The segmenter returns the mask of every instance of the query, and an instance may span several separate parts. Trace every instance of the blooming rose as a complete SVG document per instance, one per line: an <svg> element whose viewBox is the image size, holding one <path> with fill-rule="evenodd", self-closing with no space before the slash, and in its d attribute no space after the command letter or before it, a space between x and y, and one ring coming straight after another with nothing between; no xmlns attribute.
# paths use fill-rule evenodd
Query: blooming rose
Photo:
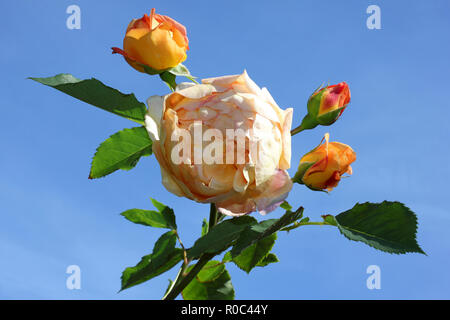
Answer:
<svg viewBox="0 0 450 320"><path fill-rule="evenodd" d="M114 53L121 53L132 67L141 72L145 72L145 65L155 70L162 70L176 66L186 59L186 52L189 48L187 35L185 27L171 18L163 15L155 14L155 9L152 9L150 17L146 14L140 19L134 19L129 23L123 43L123 50L116 48L112 48Z"/></svg>
<svg viewBox="0 0 450 320"><path fill-rule="evenodd" d="M325 136L325 143L320 145L305 155L301 158L298 170L293 179L294 181L305 185L314 190L319 190L326 189L330 191L337 186L341 178L344 173L352 174L352 169L350 164L356 160L356 155L352 148L345 144L337 142L328 142L329 137L328 132Z"/></svg>
<svg viewBox="0 0 450 320"><path fill-rule="evenodd" d="M160 165L163 185L172 193L203 203L215 203L221 213L234 216L243 215L257 210L262 214L272 211L284 200L292 187L292 182L286 170L290 167L291 149L291 139L290 132L293 109L281 110L266 88L260 89L245 72L243 74L206 79L201 84L181 83L174 92L164 97L156 96L150 97L147 102L149 107L146 119L146 127L153 142L153 151ZM194 158L197 146L204 149L211 142L205 141L197 142L192 138L193 146L183 151L183 163L173 162L173 151L180 143L175 137L183 136L183 132L188 132L195 137L196 124L200 124L202 132L212 129L216 129L215 142L226 146L223 160L231 155L233 162L209 163L202 161L199 165ZM245 148L239 149L237 136L229 138L227 130L245 132ZM257 159L250 148L251 141L257 141ZM240 156L246 158L242 164L237 161Z"/></svg>
<svg viewBox="0 0 450 320"><path fill-rule="evenodd" d="M310 97L307 104L308 113L302 121L301 127L305 129L311 129L319 125L331 125L338 119L345 109L350 101L350 91L347 83L342 82L335 85L327 86L326 87L317 89Z"/></svg>

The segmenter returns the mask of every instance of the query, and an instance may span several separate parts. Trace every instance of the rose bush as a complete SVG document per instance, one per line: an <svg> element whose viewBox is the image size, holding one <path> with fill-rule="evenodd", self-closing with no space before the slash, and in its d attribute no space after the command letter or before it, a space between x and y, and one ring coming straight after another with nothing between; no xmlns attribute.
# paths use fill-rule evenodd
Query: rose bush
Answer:
<svg viewBox="0 0 450 320"><path fill-rule="evenodd" d="M31 79L139 124L132 128L121 129L99 145L93 158L89 179L98 179L119 170L129 170L135 167L140 158L154 154L160 165L163 186L172 193L203 203L210 203L209 220L203 219L201 235L189 248L187 242L182 241L178 231L181 227L172 208L152 198L153 210L133 208L120 213L127 220L146 227L168 229L155 243L152 252L145 255L135 266L126 268L121 276L121 291L133 287L160 275L182 262L180 269L163 296L163 300L173 300L181 293L184 299L233 299L235 294L230 275L224 264L232 262L247 273L256 267L264 267L280 261L272 249L279 231L289 231L308 225L324 225L337 227L342 235L351 240L363 242L376 249L391 253L402 254L409 252L425 253L416 242L417 216L401 202L384 201L380 203L357 203L353 208L334 215L329 212L321 216L323 221L312 221L303 215L305 210L301 205L282 202L291 190L293 181L315 190L330 190L337 186L343 174L352 172L351 165L356 159L355 152L347 145L337 142L329 142L329 135L325 134L325 142L302 157L297 172L291 181L287 172L291 159L291 136L319 125L330 125L338 119L350 101L350 90L345 82L317 89L308 100L307 113L301 124L291 131L292 109L281 110L267 90L256 85L246 74L204 79L200 85L181 62L185 59L188 42L185 27L169 17L156 14L153 8L151 14L129 24L124 41L124 50L113 48L113 53L120 53L133 68L151 75L157 75L173 92L163 96L152 96L147 100L148 108L132 94L125 94L93 78L81 80L69 74L59 74L53 77ZM226 218L222 215L239 216L255 211L265 214L275 209L279 204L285 212L281 217L258 221L253 217L246 216ZM177 83L176 78L183 76L195 83ZM224 253L221 261L212 258ZM284 76L272 81L287 81Z"/></svg>

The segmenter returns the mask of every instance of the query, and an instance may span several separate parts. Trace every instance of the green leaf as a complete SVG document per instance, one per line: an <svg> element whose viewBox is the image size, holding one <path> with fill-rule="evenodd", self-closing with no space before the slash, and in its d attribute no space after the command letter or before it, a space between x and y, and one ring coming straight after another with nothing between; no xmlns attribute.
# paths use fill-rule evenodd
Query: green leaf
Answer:
<svg viewBox="0 0 450 320"><path fill-rule="evenodd" d="M329 214L327 215L322 215L322 217L325 223L328 223L330 225L337 226L337 223L334 216Z"/></svg>
<svg viewBox="0 0 450 320"><path fill-rule="evenodd" d="M167 71L165 71L159 74L159 75L162 81L165 82L172 91L175 91L177 85L176 80L176 75L173 74Z"/></svg>
<svg viewBox="0 0 450 320"><path fill-rule="evenodd" d="M208 233L209 225L209 224L205 218L204 217L202 224L202 228L201 235L202 237Z"/></svg>
<svg viewBox="0 0 450 320"><path fill-rule="evenodd" d="M176 220L175 215L173 209L163 204L152 198L151 199L152 203L159 212L164 218L169 228L176 229L177 229Z"/></svg>
<svg viewBox="0 0 450 320"><path fill-rule="evenodd" d="M124 94L115 89L105 85L98 80L93 78L85 80L81 80L76 78L70 74L59 74L55 76L44 78L28 78L43 84L52 87L73 97L97 107L141 124L145 124L146 107L144 103L138 101L133 94Z"/></svg>
<svg viewBox="0 0 450 320"><path fill-rule="evenodd" d="M120 214L128 220L134 223L152 227L173 229L171 225L167 221L165 217L159 212L147 210L137 209L130 209Z"/></svg>
<svg viewBox="0 0 450 320"><path fill-rule="evenodd" d="M131 222L147 226L161 228L166 228L176 230L177 228L174 211L169 207L161 203L154 199L151 199L152 203L158 211L137 209L131 209L126 211L120 214Z"/></svg>
<svg viewBox="0 0 450 320"><path fill-rule="evenodd" d="M206 282L200 282L196 276L185 288L182 292L182 296L184 300L234 300L235 292L231 282L231 278L227 270L224 269L222 273L218 277L212 281ZM220 263L217 261L213 261L211 262ZM188 271L193 267L191 266Z"/></svg>
<svg viewBox="0 0 450 320"><path fill-rule="evenodd" d="M139 63L135 61L135 63L141 66L147 74L152 75L160 74L168 70L168 69L157 70L157 69L152 68L149 66Z"/></svg>
<svg viewBox="0 0 450 320"><path fill-rule="evenodd" d="M197 280L200 282L209 282L213 281L219 277L225 270L225 265L218 261L214 261L212 260L207 262L207 263L197 275Z"/></svg>
<svg viewBox="0 0 450 320"><path fill-rule="evenodd" d="M258 241L244 250L237 256L233 258L233 261L239 268L248 273L264 259L268 255L272 248L278 235L274 233Z"/></svg>
<svg viewBox="0 0 450 320"><path fill-rule="evenodd" d="M98 147L92 161L89 179L93 179L103 177L120 169L127 170L134 168L141 157L151 155L152 153L152 142L148 135L147 130L143 127L133 127L135 128L121 130L111 136Z"/></svg>
<svg viewBox="0 0 450 320"><path fill-rule="evenodd" d="M385 201L381 203L369 203L357 204L351 209L339 214L334 218L341 233L350 240L363 242L368 245L382 251L399 254L410 252L425 253L419 246L416 240L417 224L417 217L412 211L403 204L399 202L391 202Z"/></svg>
<svg viewBox="0 0 450 320"><path fill-rule="evenodd" d="M126 268L122 274L122 278L121 291L149 280L165 272L173 267L183 259L183 249L175 248L176 240L176 236L174 231L168 231L159 238L155 244L152 254L144 256L138 264L134 267Z"/></svg>
<svg viewBox="0 0 450 320"><path fill-rule="evenodd" d="M223 264L224 263L231 262L233 260L231 254L231 252L229 251L227 252L226 253L222 259Z"/></svg>
<svg viewBox="0 0 450 320"><path fill-rule="evenodd" d="M273 219L265 220L257 224L250 225L242 232L231 250L231 254L233 258L238 256L243 250L252 245L261 239L267 237L294 222L302 217L303 212L303 208L301 207L295 212L288 211L281 217L278 219Z"/></svg>
<svg viewBox="0 0 450 320"><path fill-rule="evenodd" d="M292 210L292 206L286 201L285 201L279 206L282 208L286 210L286 211L290 211Z"/></svg>
<svg viewBox="0 0 450 320"><path fill-rule="evenodd" d="M256 266L259 267L264 267L272 263L276 263L280 261L279 260L278 257L274 254L272 253L270 253L260 261Z"/></svg>
<svg viewBox="0 0 450 320"><path fill-rule="evenodd" d="M194 259L205 253L218 253L224 250L230 246L232 242L236 240L244 229L249 226L256 223L255 219L249 216L244 216L235 218L221 222L215 226L205 235L197 240L194 244L192 248L188 250L188 259Z"/></svg>

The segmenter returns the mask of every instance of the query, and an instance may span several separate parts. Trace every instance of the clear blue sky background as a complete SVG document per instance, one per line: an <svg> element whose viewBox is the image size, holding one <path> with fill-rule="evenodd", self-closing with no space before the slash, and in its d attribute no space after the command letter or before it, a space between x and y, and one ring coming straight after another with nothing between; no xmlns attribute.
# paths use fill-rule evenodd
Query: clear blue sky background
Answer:
<svg viewBox="0 0 450 320"><path fill-rule="evenodd" d="M349 83L352 94L351 104L340 120L331 127L321 127L298 135L293 139L292 175L302 154L318 144L324 133L330 131L332 139L351 145L357 153L353 176L345 180L328 195L296 185L288 200L295 206L303 205L311 218L317 220L325 213L338 213L352 207L355 202L393 200L402 201L418 214L419 222L418 241L427 254L390 255L344 238L335 228L312 226L281 234L273 250L282 262L246 274L233 265L229 266L238 299L450 299L450 216L448 200L449 164L449 135L450 5L448 1L91 1L84 0L32 1L18 0L0 2L1 57L0 178L0 299L159 299L176 269L149 282L119 293L121 272L125 267L132 266L152 250L153 244L163 231L129 223L118 213L131 208L151 208L150 196L175 208L182 238L188 246L200 235L201 219L208 216L208 207L171 195L161 185L158 165L154 157L145 158L130 172L117 172L103 179L92 181L87 179L92 157L98 144L117 131L134 124L78 101L55 90L25 79L29 76L49 76L64 72L83 78L95 77L124 92L134 92L141 102L153 94L165 94L169 90L157 78L135 72L117 55L111 55L110 46L121 46L125 29L129 21L155 7L159 13L169 15L187 26L191 49L185 65L199 78L240 73L246 69L255 82L268 88L281 107L294 107L294 124L298 124L305 113L305 102L313 90L324 81ZM69 291L66 287L66 267L73 264L80 265L82 273L82 289ZM367 30L366 9L370 3L381 6L382 30ZM82 15L81 30L68 30L66 8L72 4L80 5ZM381 290L368 290L366 268L373 263L381 268ZM277 210L269 218L281 216L282 210Z"/></svg>

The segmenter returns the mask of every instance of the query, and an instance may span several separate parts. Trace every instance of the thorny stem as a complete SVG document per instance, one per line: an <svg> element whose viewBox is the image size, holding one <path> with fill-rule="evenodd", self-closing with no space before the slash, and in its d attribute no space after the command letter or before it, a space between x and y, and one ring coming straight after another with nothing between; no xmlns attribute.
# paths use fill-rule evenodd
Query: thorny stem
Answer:
<svg viewBox="0 0 450 320"><path fill-rule="evenodd" d="M187 265L188 265L189 261L188 263L187 255L187 251L184 246L178 233L177 230L175 230L175 234L183 250L184 260L184 264Z"/></svg>
<svg viewBox="0 0 450 320"><path fill-rule="evenodd" d="M201 270L216 254L203 254L198 261L190 271L190 272L186 274L184 273L188 265L186 264L187 260L183 263L179 272L171 287L166 294L161 300L172 300L176 298L182 291L194 278ZM210 212L209 225L208 232L224 217L220 214L213 203L210 207Z"/></svg>
<svg viewBox="0 0 450 320"><path fill-rule="evenodd" d="M292 225L281 229L280 231L285 231L289 232L289 231L305 225L309 225L332 226L336 226L336 225L329 223L325 221L319 222L311 222L307 221L309 222L296 222Z"/></svg>

